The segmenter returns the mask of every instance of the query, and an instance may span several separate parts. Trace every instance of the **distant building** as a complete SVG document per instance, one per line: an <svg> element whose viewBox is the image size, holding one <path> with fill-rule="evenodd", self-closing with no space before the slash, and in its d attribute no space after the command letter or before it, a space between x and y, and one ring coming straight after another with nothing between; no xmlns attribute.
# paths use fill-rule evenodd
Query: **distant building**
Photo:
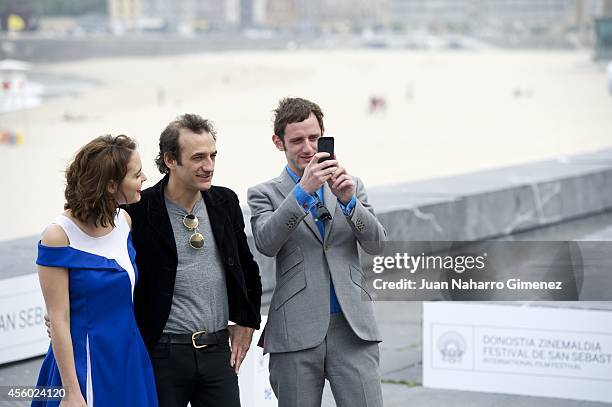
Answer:
<svg viewBox="0 0 612 407"><path fill-rule="evenodd" d="M381 23L386 9L386 0L312 0L308 1L294 0L265 0L265 24L272 28L288 29L300 32L318 32L322 29L348 29L359 27L373 26Z"/></svg>
<svg viewBox="0 0 612 407"><path fill-rule="evenodd" d="M606 17L612 17L612 0L602 0L601 11L601 16Z"/></svg>
<svg viewBox="0 0 612 407"><path fill-rule="evenodd" d="M244 27L248 27L253 26L255 22L254 19L254 0L239 0L240 20L240 25Z"/></svg>
<svg viewBox="0 0 612 407"><path fill-rule="evenodd" d="M612 60L612 16L610 17L604 17L596 19L595 24L596 41L595 52L595 59L604 60Z"/></svg>
<svg viewBox="0 0 612 407"><path fill-rule="evenodd" d="M290 29L296 26L298 21L301 17L297 7L298 0L267 0L266 4L265 23L268 26L272 28L283 29Z"/></svg>
<svg viewBox="0 0 612 407"><path fill-rule="evenodd" d="M229 25L236 26L243 28L262 27L266 26L265 16L267 0L225 0L226 8L226 20Z"/></svg>
<svg viewBox="0 0 612 407"><path fill-rule="evenodd" d="M443 25L454 26L480 27L484 24L498 26L522 25L530 27L574 23L576 16L576 0L433 0L424 2L420 0L388 0L391 22L396 25L419 26Z"/></svg>
<svg viewBox="0 0 612 407"><path fill-rule="evenodd" d="M170 30L199 31L228 27L257 28L269 28L287 30L298 33L315 33L331 31L356 31L376 27L398 28L411 30L421 28L445 31L470 31L489 28L501 35L512 32L536 33L541 32L561 32L568 27L577 27L582 33L592 31L593 18L612 14L612 0L379 0L143 0L107 0L111 21L128 26L139 20L160 21Z"/></svg>
<svg viewBox="0 0 612 407"><path fill-rule="evenodd" d="M208 0L138 0L141 4L141 16L146 19L163 20L170 30L183 29L197 31L225 26L228 22L228 11L227 0L222 1Z"/></svg>
<svg viewBox="0 0 612 407"><path fill-rule="evenodd" d="M133 22L137 20L142 17L142 0L108 0L108 12L109 16L112 21L125 22Z"/></svg>
<svg viewBox="0 0 612 407"><path fill-rule="evenodd" d="M38 25L38 30L54 36L64 36L69 34L75 30L78 25L78 20L74 17L69 17L64 16L60 17L40 17Z"/></svg>
<svg viewBox="0 0 612 407"><path fill-rule="evenodd" d="M324 0L321 9L320 17L322 27L334 30L346 30L359 29L376 26L382 21L382 10L385 4L380 0Z"/></svg>
<svg viewBox="0 0 612 407"><path fill-rule="evenodd" d="M404 26L414 28L443 24L446 25L453 25L464 24L469 21L470 12L474 4L474 0L433 0L424 2L419 0L388 0L388 9L389 23L395 26Z"/></svg>
<svg viewBox="0 0 612 407"><path fill-rule="evenodd" d="M576 4L576 0L487 0L485 1L479 1L474 10L487 22L498 21L504 24L514 24L519 23L528 26L546 26L558 24L572 24L575 20Z"/></svg>

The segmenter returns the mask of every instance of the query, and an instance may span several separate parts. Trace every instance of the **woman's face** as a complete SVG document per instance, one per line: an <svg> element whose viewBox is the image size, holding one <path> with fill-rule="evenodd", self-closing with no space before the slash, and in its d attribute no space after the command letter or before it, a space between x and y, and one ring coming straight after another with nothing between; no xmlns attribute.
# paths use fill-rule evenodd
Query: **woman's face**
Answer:
<svg viewBox="0 0 612 407"><path fill-rule="evenodd" d="M141 198L142 185L147 179L146 175L142 172L142 166L140 156L138 152L134 151L131 155L130 159L128 163L126 176L122 181L117 192L115 193L115 197L120 205L125 204L137 203Z"/></svg>

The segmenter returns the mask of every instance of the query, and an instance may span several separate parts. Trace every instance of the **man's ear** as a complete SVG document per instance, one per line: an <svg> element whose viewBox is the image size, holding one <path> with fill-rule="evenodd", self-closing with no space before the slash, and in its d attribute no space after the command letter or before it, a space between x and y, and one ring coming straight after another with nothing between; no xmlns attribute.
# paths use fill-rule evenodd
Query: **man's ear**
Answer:
<svg viewBox="0 0 612 407"><path fill-rule="evenodd" d="M272 136L272 140L274 144L279 151L285 151L284 141L280 137L275 134Z"/></svg>
<svg viewBox="0 0 612 407"><path fill-rule="evenodd" d="M165 154L164 152L164 162L166 166L170 169L175 169L177 164L176 160L173 156L172 154L166 152Z"/></svg>

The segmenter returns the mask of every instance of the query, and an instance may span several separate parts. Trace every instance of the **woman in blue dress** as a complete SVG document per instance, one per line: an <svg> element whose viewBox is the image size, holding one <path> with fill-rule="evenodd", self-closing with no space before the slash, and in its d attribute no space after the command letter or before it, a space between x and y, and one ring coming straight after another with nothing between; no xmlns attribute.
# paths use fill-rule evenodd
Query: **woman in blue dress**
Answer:
<svg viewBox="0 0 612 407"><path fill-rule="evenodd" d="M131 219L118 205L139 202L142 185L146 178L141 168L141 161L133 140L126 136L101 136L82 147L66 171L65 210L45 230L39 243L37 263L40 281L51 326L51 345L40 371L37 386L63 386L68 396L60 401L34 401L31 406L96 406L100 407L137 406L157 406L157 399L151 363L134 318L133 294L138 275L130 231Z"/></svg>

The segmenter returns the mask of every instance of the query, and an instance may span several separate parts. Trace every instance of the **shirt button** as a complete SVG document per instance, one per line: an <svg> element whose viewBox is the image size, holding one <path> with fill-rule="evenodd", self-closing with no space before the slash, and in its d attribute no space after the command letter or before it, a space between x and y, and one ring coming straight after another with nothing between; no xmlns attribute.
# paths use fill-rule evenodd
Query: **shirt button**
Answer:
<svg viewBox="0 0 612 407"><path fill-rule="evenodd" d="M234 261L232 257L229 257L227 261L227 262L229 266L233 266L234 265Z"/></svg>

